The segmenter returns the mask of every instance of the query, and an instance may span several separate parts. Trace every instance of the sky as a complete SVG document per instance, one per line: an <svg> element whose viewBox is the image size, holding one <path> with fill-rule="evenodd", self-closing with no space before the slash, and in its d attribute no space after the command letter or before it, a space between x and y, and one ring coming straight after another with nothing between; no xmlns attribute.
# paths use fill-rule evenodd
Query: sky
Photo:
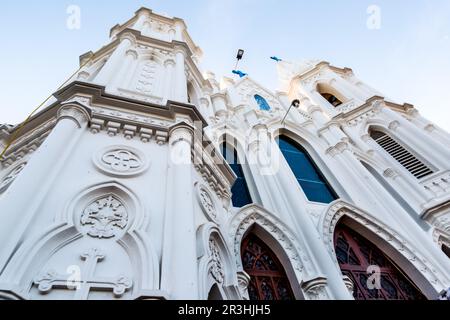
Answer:
<svg viewBox="0 0 450 320"><path fill-rule="evenodd" d="M272 90L278 89L275 63L269 57L275 55L286 60L318 59L327 61L336 66L352 68L357 77L384 94L392 102L414 104L423 115L450 132L450 0L314 0L112 0L42 0L38 1L20 0L3 0L0 9L0 25L2 32L0 55L0 65L2 72L0 79L0 123L16 124L24 120L32 110L59 87L79 67L79 56L88 51L95 51L108 43L110 28L131 18L136 10L145 5L155 12L183 18L193 39L204 50L202 69L213 71L218 76L232 76L236 53L240 47L247 52L239 67L257 81ZM67 22L70 17L66 10L73 5L80 7L80 29L68 28Z"/></svg>

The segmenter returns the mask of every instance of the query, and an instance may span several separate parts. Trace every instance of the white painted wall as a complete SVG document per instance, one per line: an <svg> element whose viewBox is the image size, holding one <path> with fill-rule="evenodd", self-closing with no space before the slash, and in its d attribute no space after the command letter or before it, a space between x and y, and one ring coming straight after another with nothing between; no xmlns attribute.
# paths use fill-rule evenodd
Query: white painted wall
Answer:
<svg viewBox="0 0 450 320"><path fill-rule="evenodd" d="M106 92L100 98L87 89L58 102L33 120L3 159L0 174L0 297L31 299L132 299L140 298L205 299L215 284L225 299L247 299L248 277L243 270L240 255L240 241L252 227L274 250L285 268L297 299L352 299L351 295L337 264L332 243L334 227L342 216L354 222L357 230L384 250L408 275L429 299L450 286L450 262L438 247L449 240L450 228L450 150L449 135L419 115L415 108L384 101L379 93L355 77L351 70L335 68L326 63L286 64L280 67L283 91L274 93L249 78L224 81L221 90L212 73L204 80L196 63L201 52L191 40L182 20L162 17L142 8L133 19L113 30L111 43L99 51L73 80L87 82L86 87L105 86ZM241 208L232 208L230 198L231 171L217 163L190 163L191 150L206 152L205 146L194 138L192 108L197 108L207 123L204 132L217 148L225 135L238 139L240 157L251 161L244 171L256 204ZM308 202L274 140L281 134L289 136L306 148L341 199L329 205ZM417 180L368 136L370 126L383 129L436 170L432 176ZM335 109L315 90L321 82L345 96L344 104ZM301 99L300 110L293 109L283 125L281 121L292 99ZM254 94L264 97L272 107L270 111L258 110ZM82 283L80 291L66 285L67 277L73 286L81 283L72 270L80 267ZM195 93L196 106L187 106L188 82ZM11 129L4 128L0 136L3 146L11 134ZM175 101L183 107L172 108L168 101ZM186 159L187 163L178 164L175 159ZM270 166L263 166L261 160L269 160ZM111 220L101 220L99 212ZM372 167L371 173L360 161ZM176 111L163 113L168 108Z"/></svg>

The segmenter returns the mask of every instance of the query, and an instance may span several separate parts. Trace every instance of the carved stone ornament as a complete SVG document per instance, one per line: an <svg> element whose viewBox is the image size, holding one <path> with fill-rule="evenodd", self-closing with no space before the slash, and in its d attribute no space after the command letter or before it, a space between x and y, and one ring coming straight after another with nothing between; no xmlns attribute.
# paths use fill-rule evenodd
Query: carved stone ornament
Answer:
<svg viewBox="0 0 450 320"><path fill-rule="evenodd" d="M209 247L211 254L211 260L212 262L210 270L211 274L216 281L220 284L223 284L225 276L225 274L223 268L222 260L221 260L219 248L217 243L214 239L210 239L209 243Z"/></svg>
<svg viewBox="0 0 450 320"><path fill-rule="evenodd" d="M110 152L106 153L102 158L102 160L106 165L111 166L112 170L119 172L125 172L132 171L138 169L142 166L142 161L133 153L127 150L117 150Z"/></svg>
<svg viewBox="0 0 450 320"><path fill-rule="evenodd" d="M319 277L303 283L302 282L302 287L305 293L308 300L330 300L330 298L327 291L327 282L326 278L320 277Z"/></svg>
<svg viewBox="0 0 450 320"><path fill-rule="evenodd" d="M90 116L86 110L79 106L77 105L73 105L69 104L62 107L58 111L57 118L58 116L58 121L62 120L63 119L68 119L72 120L76 123L79 128L80 128L84 127L82 126L88 123L90 119Z"/></svg>
<svg viewBox="0 0 450 320"><path fill-rule="evenodd" d="M148 161L141 151L125 146L114 146L102 150L94 156L94 163L101 171L109 175L125 177L128 176L135 176L144 172L148 167Z"/></svg>
<svg viewBox="0 0 450 320"><path fill-rule="evenodd" d="M312 288L311 288L307 291L307 295L310 300L328 300L328 298L325 286L316 286Z"/></svg>
<svg viewBox="0 0 450 320"><path fill-rule="evenodd" d="M197 184L197 194L198 200L206 216L210 221L217 222L217 213L215 204L211 192L205 186L201 184Z"/></svg>
<svg viewBox="0 0 450 320"><path fill-rule="evenodd" d="M1 181L0 186L0 193L6 190L14 181L25 167L26 165L26 163L22 163L16 167Z"/></svg>
<svg viewBox="0 0 450 320"><path fill-rule="evenodd" d="M127 227L128 223L128 214L122 202L113 195L106 195L91 203L84 209L80 220L81 224L87 231L88 235L95 238L106 239L115 237L118 233Z"/></svg>
<svg viewBox="0 0 450 320"><path fill-rule="evenodd" d="M250 276L244 271L239 271L237 275L238 281L238 285L241 296L246 300L249 300L248 285L249 287L250 280Z"/></svg>
<svg viewBox="0 0 450 320"><path fill-rule="evenodd" d="M111 278L107 278L95 276L95 270L98 263L102 262L106 258L102 251L96 248L91 248L85 252L80 256L83 261L85 261L84 272L82 273L82 277L77 278L69 274L66 275L60 274L53 270L43 272L34 279L34 284L38 286L38 289L41 294L47 294L55 288L75 291L74 300L88 300L90 291L92 290L105 291L112 291L116 298L120 298L133 287L133 281L125 275L121 275Z"/></svg>

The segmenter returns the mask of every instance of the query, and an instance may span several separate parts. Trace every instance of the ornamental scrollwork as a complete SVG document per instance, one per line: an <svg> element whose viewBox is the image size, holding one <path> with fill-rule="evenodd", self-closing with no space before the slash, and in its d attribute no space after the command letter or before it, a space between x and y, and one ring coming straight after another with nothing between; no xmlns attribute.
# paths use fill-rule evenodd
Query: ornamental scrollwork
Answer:
<svg viewBox="0 0 450 320"><path fill-rule="evenodd" d="M88 235L94 238L107 239L115 237L119 232L127 227L129 220L127 210L121 201L113 195L108 195L94 201L83 210L80 221L81 225L86 229Z"/></svg>
<svg viewBox="0 0 450 320"><path fill-rule="evenodd" d="M218 244L217 243L214 239L210 239L209 244L211 263L210 272L213 277L219 284L223 284L225 277L225 273L223 269L223 265Z"/></svg>
<svg viewBox="0 0 450 320"><path fill-rule="evenodd" d="M108 148L103 149L94 156L94 163L101 171L109 175L124 177L130 177L138 175L144 172L148 167L148 162L144 154L138 150L125 146L112 146Z"/></svg>
<svg viewBox="0 0 450 320"><path fill-rule="evenodd" d="M130 151L121 149L119 150L115 150L107 153L101 158L104 164L111 167L111 169L120 173L133 171L139 169L143 165L141 159L137 155Z"/></svg>
<svg viewBox="0 0 450 320"><path fill-rule="evenodd" d="M210 221L217 222L217 213L216 206L214 200L214 199L211 193L204 185L198 184L197 185L197 194L198 200L203 210L207 217Z"/></svg>

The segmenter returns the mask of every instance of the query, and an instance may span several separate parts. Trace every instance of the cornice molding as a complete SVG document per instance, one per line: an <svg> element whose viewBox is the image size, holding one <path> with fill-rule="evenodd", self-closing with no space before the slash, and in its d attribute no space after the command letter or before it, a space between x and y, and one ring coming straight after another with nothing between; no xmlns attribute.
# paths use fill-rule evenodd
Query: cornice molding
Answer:
<svg viewBox="0 0 450 320"><path fill-rule="evenodd" d="M133 111L142 114L156 115L166 119L170 119L175 120L177 114L187 115L193 121L198 121L202 123L203 127L207 127L207 123L201 114L194 105L169 100L166 105L162 105L150 103L111 94L105 92L105 87L89 83L76 81L61 89L54 94L58 101L64 101L69 99L76 94L82 94L91 96L91 103L94 109L96 105L116 107L124 111Z"/></svg>
<svg viewBox="0 0 450 320"><path fill-rule="evenodd" d="M22 132L11 146L9 151L2 160L3 164L10 165L22 158L28 153L36 150L54 126L62 107L75 106L81 110L85 110L85 115L91 126L91 132L97 133L104 129L113 136L122 131L126 138L130 139L139 134L142 142L149 142L153 136L158 144L163 144L167 142L169 128L177 119L178 115L184 116L195 122L200 122L203 128L207 126L206 121L194 105L168 101L166 105L159 105L112 95L105 92L105 87L83 82L75 81L55 93L55 102L32 117L28 123L22 128ZM73 100L74 95L88 97L91 108ZM98 113L105 105L114 108L115 112ZM18 127L11 129L10 137ZM150 118L136 116L138 115L148 115ZM77 122L80 127L83 116ZM155 120L149 119L153 116Z"/></svg>

